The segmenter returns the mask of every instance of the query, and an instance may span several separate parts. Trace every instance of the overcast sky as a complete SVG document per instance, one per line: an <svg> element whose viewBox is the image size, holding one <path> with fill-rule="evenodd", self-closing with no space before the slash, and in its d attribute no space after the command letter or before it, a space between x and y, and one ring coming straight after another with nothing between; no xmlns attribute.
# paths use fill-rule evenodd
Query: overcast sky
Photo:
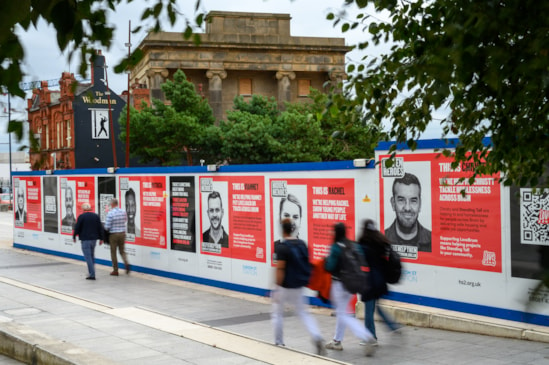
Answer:
<svg viewBox="0 0 549 365"><path fill-rule="evenodd" d="M337 11L343 8L343 0L236 0L201 0L202 10L206 12L216 10L246 12L286 13L291 15L291 36L345 37L348 45L356 43L356 36L364 36L363 34L354 32L354 39L348 34L341 33L339 26L334 28L331 22L326 19L326 15L331 11ZM54 33L51 28L42 23L38 29L27 33L23 36L26 55L25 64L26 80L42 80L59 79L63 71L77 72L78 61L74 59L71 63L59 52L56 42ZM128 52L126 45L128 41L128 25L130 20L133 28L140 23L140 17L145 5L152 2L145 0L134 0L131 4L120 6L108 21L116 26L116 31L112 47L108 50L102 49L109 67L109 87L119 94L127 88L127 74L114 74L113 68ZM192 18L194 13L195 0L182 0L178 3L180 12ZM146 34L144 30L138 34L132 34L132 50L137 47ZM182 21L171 28L167 21L163 26L163 30L170 31L181 31L185 29Z"/></svg>
<svg viewBox="0 0 549 365"><path fill-rule="evenodd" d="M280 13L291 14L291 36L345 37L347 45L352 45L365 40L368 34L359 29L342 34L340 26L334 27L331 21L326 20L326 15L331 12L337 12L344 8L342 0L201 0L201 10L205 12L218 10L223 11ZM23 64L25 74L24 81L47 80L58 80L63 72L67 71L77 74L78 60L67 61L67 55L59 52L53 28L41 21L37 28L21 34L26 55ZM128 41L128 25L130 20L133 28L140 23L140 16L145 6L152 3L146 0L134 0L131 4L119 6L108 21L117 26L112 46L109 50L102 49L107 61L109 86L115 92L120 93L127 88L127 74L114 74L113 68L128 52L126 45ZM26 119L26 100L12 97L12 119ZM178 2L179 11L193 19L195 0L182 0ZM6 130L7 96L3 96L0 101L3 110L0 116L0 131ZM143 32L131 36L132 50L136 48L147 33ZM171 28L166 21L162 30L171 31L184 31L184 22L182 21ZM7 149L7 134L0 138L0 151ZM356 60L365 55L351 52L346 57ZM351 20L356 12L356 7L347 8ZM366 54L375 55L379 50L368 49ZM438 137L439 134L428 138Z"/></svg>

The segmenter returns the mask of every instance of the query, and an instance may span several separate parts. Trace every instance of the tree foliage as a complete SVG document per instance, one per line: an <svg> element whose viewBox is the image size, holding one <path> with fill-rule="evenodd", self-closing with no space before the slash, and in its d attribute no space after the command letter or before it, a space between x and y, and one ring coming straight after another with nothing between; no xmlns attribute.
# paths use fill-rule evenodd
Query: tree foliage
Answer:
<svg viewBox="0 0 549 365"><path fill-rule="evenodd" d="M228 160L231 163L241 163L250 164L263 163L274 160L273 150L272 146L277 143L271 133L273 123L279 113L274 99L270 99L256 95L253 95L251 99L247 104L241 96L237 96L234 100L233 110L227 113L227 121L221 121L219 127L220 134L223 142L220 149L220 158Z"/></svg>
<svg viewBox="0 0 549 365"><path fill-rule="evenodd" d="M341 112L335 108L328 109L328 96L312 89L309 102L287 103L284 111L278 110L276 100L254 95L247 103L241 96L235 97L233 110L227 113L227 121L221 121L219 129L219 137L222 142L220 149L220 158L235 163L276 163L338 160L359 158L373 156L373 150L380 138L380 133L366 125L359 112Z"/></svg>
<svg viewBox="0 0 549 365"><path fill-rule="evenodd" d="M154 99L152 106L146 106L139 113L135 108L130 108L130 133L131 137L130 154L137 157L143 163L158 161L162 166L180 165L185 154L188 166L193 164L193 156L201 157L202 143L206 138L205 133L212 131L208 127L213 126L214 122L213 112L207 101L198 94L193 84L187 80L185 74L179 69L174 75L173 81L169 80L162 85L162 89L170 105L165 105L162 101ZM124 142L126 137L125 123L120 121L121 128L120 139ZM120 115L126 115L123 111Z"/></svg>
<svg viewBox="0 0 549 365"><path fill-rule="evenodd" d="M390 51L377 58L363 60L347 66L347 71L352 76L346 91L356 96L348 108L364 107L372 121L380 126L387 120L391 125L388 132L389 138L415 147L415 142L430 123L440 123L443 137L458 135L460 143L455 152L454 168L461 161L472 161L476 163L476 175L503 172L502 180L506 184L537 185L548 164L549 130L549 19L545 16L549 10L549 3L537 0L474 1L470 0L419 0L415 1L379 0L345 0L349 4L354 3L364 10L354 19L349 21L333 13L327 16L345 31L361 27L370 34L372 40L356 45L361 50L373 45L389 43ZM371 8L388 15L388 22L368 14ZM491 136L491 146L485 146L481 140L487 136ZM445 114L440 121L433 118L434 111Z"/></svg>
<svg viewBox="0 0 549 365"><path fill-rule="evenodd" d="M289 104L287 110L296 113L306 114L320 121L320 125L324 135L325 145L326 146L322 160L326 161L331 160L348 160L358 158L373 157L375 147L384 136L378 127L369 122L365 116L361 108L347 108L345 105L348 101L346 95L339 93L326 94L313 89L309 96L313 103L299 103ZM338 105L344 105L343 107L338 107Z"/></svg>

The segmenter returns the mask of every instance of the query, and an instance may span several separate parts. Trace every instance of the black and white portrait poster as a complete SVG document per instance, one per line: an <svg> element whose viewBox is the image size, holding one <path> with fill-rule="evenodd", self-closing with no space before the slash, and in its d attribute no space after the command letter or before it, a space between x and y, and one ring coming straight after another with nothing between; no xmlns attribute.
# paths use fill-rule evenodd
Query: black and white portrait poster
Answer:
<svg viewBox="0 0 549 365"><path fill-rule="evenodd" d="M58 228L58 210L59 204L58 205L57 185L57 176L43 176L43 202L44 228L45 232L55 233L59 233Z"/></svg>

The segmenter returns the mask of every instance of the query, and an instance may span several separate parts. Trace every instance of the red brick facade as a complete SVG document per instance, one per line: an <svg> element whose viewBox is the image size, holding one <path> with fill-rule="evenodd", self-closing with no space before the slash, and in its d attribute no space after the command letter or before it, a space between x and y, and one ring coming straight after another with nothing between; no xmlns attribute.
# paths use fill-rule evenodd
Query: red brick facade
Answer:
<svg viewBox="0 0 549 365"><path fill-rule="evenodd" d="M47 81L42 81L40 89L34 89L32 98L28 100L28 118L30 130L37 140L39 148L31 148L29 153L32 170L57 169L70 169L75 167L74 146L74 114L73 110L74 90L76 86L76 81L73 74L64 71L60 80L60 91L49 90Z"/></svg>

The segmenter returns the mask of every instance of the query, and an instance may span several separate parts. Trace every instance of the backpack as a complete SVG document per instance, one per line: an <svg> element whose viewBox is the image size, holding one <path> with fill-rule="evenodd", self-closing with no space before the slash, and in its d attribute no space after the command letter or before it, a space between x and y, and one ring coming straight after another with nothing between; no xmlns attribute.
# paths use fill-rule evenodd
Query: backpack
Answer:
<svg viewBox="0 0 549 365"><path fill-rule="evenodd" d="M339 278L346 290L352 294L360 293L361 295L365 293L369 290L369 269L362 248L355 242L349 241L345 243L336 242L341 247L340 264Z"/></svg>
<svg viewBox="0 0 549 365"><path fill-rule="evenodd" d="M280 243L287 246L290 250L294 259L292 264L286 263L286 272L284 282L286 287L291 288L296 288L306 286L309 282L312 269L309 260L309 256L308 249L304 242L300 240L287 240Z"/></svg>
<svg viewBox="0 0 549 365"><path fill-rule="evenodd" d="M393 250L391 245L388 245L388 249L386 251L386 257L387 263L385 269L385 279L387 283L391 284L395 284L399 282L401 275L402 267L399 254Z"/></svg>

